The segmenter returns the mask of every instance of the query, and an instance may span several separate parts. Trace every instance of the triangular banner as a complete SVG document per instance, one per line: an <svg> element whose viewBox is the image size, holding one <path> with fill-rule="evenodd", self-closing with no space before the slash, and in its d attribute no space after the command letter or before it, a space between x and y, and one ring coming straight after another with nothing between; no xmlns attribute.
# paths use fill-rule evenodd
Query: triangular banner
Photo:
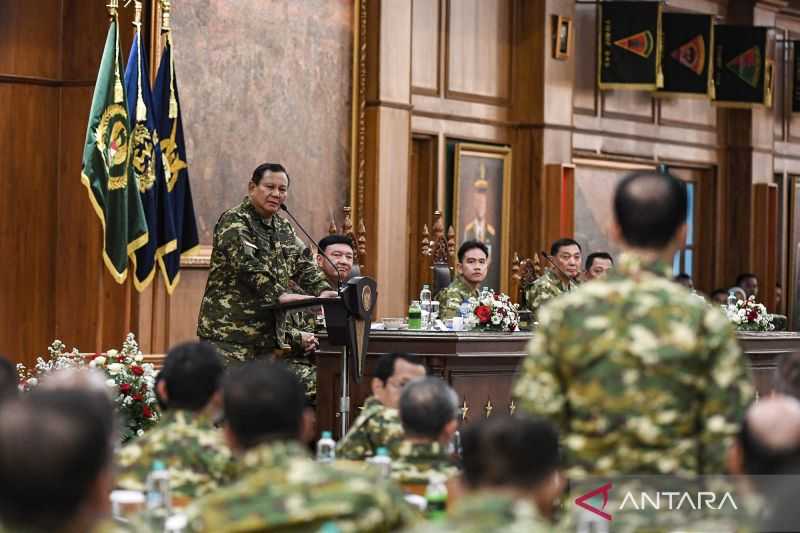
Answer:
<svg viewBox="0 0 800 533"><path fill-rule="evenodd" d="M652 34L649 30L646 30L630 36L614 41L614 45L640 56L644 58L649 58L655 47L655 41Z"/></svg>
<svg viewBox="0 0 800 533"><path fill-rule="evenodd" d="M698 75L702 75L705 65L705 42L702 35L698 35L675 50L670 54L673 59L694 72Z"/></svg>
<svg viewBox="0 0 800 533"><path fill-rule="evenodd" d="M759 46L755 46L737 56L726 64L726 67L734 73L746 83L752 87L757 87L759 81L761 64L761 52Z"/></svg>

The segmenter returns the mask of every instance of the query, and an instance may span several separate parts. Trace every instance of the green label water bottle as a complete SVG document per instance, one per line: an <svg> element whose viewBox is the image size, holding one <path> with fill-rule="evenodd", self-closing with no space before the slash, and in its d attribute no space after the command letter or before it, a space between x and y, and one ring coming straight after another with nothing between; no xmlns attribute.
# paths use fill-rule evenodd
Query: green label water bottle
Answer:
<svg viewBox="0 0 800 533"><path fill-rule="evenodd" d="M420 330L422 326L422 311L419 300L413 300L409 308L408 315L408 330Z"/></svg>

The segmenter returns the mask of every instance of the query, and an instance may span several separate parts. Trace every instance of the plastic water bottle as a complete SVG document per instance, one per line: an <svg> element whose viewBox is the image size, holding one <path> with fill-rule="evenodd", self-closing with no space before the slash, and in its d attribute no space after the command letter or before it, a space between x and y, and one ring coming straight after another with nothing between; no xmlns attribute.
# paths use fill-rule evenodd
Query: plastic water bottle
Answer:
<svg viewBox="0 0 800 533"><path fill-rule="evenodd" d="M418 330L422 328L422 313L419 301L413 300L409 308L408 317L408 330Z"/></svg>
<svg viewBox="0 0 800 533"><path fill-rule="evenodd" d="M464 300L461 304L459 309L459 313L462 318L462 319L466 320L468 317L470 313L471 306L469 302L470 301Z"/></svg>
<svg viewBox="0 0 800 533"><path fill-rule="evenodd" d="M729 290L729 292L727 300L727 305L730 307L735 307L737 300L733 290Z"/></svg>
<svg viewBox="0 0 800 533"><path fill-rule="evenodd" d="M152 468L146 479L146 511L150 521L156 529L163 529L171 511L170 480L170 475L163 462L157 459L153 464Z"/></svg>
<svg viewBox="0 0 800 533"><path fill-rule="evenodd" d="M420 303L422 312L423 328L428 330L430 319L431 308L432 294L429 285L425 284L422 289L420 293Z"/></svg>
<svg viewBox="0 0 800 533"><path fill-rule="evenodd" d="M316 457L318 462L322 462L326 463L335 461L335 446L336 444L332 437L332 433L329 431L323 431L322 436L317 443L317 452Z"/></svg>
<svg viewBox="0 0 800 533"><path fill-rule="evenodd" d="M376 467L380 473L382 478L389 479L391 474L392 465L388 450L384 447L379 447L376 451L376 455L366 460L368 463Z"/></svg>
<svg viewBox="0 0 800 533"><path fill-rule="evenodd" d="M448 493L446 485L446 479L443 475L433 473L430 477L425 493L425 498L427 503L426 510L427 518L432 521L445 521L446 515Z"/></svg>

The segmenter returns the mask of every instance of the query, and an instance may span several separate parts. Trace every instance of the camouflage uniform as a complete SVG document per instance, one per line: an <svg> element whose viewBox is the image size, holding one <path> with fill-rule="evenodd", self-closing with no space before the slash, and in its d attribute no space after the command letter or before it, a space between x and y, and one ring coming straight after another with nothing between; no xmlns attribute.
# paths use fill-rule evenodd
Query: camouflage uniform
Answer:
<svg viewBox="0 0 800 533"><path fill-rule="evenodd" d="M125 446L117 454L117 464L120 470L117 476L117 485L122 488L141 491L145 489L145 482L154 460L163 460L170 473L170 485L172 493L192 499L211 492L235 479L237 472L236 464L223 438L222 432L213 426L211 418L183 410L166 412L159 424Z"/></svg>
<svg viewBox="0 0 800 533"><path fill-rule="evenodd" d="M556 273L550 269L546 269L543 275L536 279L525 291L525 299L526 305L535 319L538 315L539 308L544 304L562 294L573 290L578 287L578 283L571 279L566 285L561 281Z"/></svg>
<svg viewBox="0 0 800 533"><path fill-rule="evenodd" d="M748 367L727 317L666 277L669 267L663 263L643 264L637 256L623 255L618 269L611 271L606 279L593 281L547 305L541 312L539 330L534 336L513 393L519 410L546 416L558 425L570 474L577 479L585 475L664 474L721 474L728 438L734 434L753 393Z"/></svg>
<svg viewBox="0 0 800 533"><path fill-rule="evenodd" d="M462 275L458 275L454 281L447 287L441 290L437 295L437 299L439 302L439 315L442 320L455 317L460 315L460 307L462 303L472 297L478 298L479 294L478 289L472 290Z"/></svg>
<svg viewBox="0 0 800 533"><path fill-rule="evenodd" d="M449 513L446 521L438 524L427 522L408 531L415 533L443 533L447 532L460 533L484 533L488 532L505 533L519 532L532 533L551 533L557 529L541 516L533 503L526 500L514 499L505 494L494 494L490 492L469 494L459 501Z"/></svg>
<svg viewBox="0 0 800 533"><path fill-rule="evenodd" d="M404 440L396 447L392 463L391 479L398 483L427 484L434 473L441 474L448 478L455 476L458 471L446 451L438 442L420 443L414 443Z"/></svg>
<svg viewBox="0 0 800 533"><path fill-rule="evenodd" d="M362 466L336 463L328 465L314 462L298 442L275 442L259 446L247 452L242 459L242 465L250 474L234 484L198 501L186 511L189 522L188 532L208 531L218 533L259 531L346 531L361 532L388 531L410 525L418 518L415 512L409 508L397 487L366 470Z"/></svg>
<svg viewBox="0 0 800 533"><path fill-rule="evenodd" d="M391 408L386 408L376 397L369 397L365 402L361 413L343 439L339 441L336 452L338 457L345 459L362 460L368 457L374 456L379 447L385 447L393 452L404 436L398 410Z"/></svg>
<svg viewBox="0 0 800 533"><path fill-rule="evenodd" d="M258 214L249 199L245 198L241 204L223 213L215 227L210 271L199 315L197 334L202 339L212 342L223 352L228 362L245 360L261 356L285 353L290 348L285 342L284 314L268 310L268 306L277 303L278 297L287 291L291 280L311 295L330 288L323 273L315 263L309 250L295 234L289 222L276 215L265 219Z"/></svg>
<svg viewBox="0 0 800 533"><path fill-rule="evenodd" d="M314 333L316 328L316 314L308 311L299 311L288 314L286 322L286 342L291 346L291 351L286 358L286 363L302 382L306 390L306 398L309 403L314 404L316 400L317 384L317 371L316 366L312 359L314 354L306 354L303 348L301 333Z"/></svg>

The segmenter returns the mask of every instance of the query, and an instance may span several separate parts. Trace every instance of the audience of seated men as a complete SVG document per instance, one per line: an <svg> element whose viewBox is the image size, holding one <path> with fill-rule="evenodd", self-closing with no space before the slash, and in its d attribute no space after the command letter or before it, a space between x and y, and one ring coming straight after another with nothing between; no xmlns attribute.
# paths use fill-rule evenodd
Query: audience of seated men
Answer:
<svg viewBox="0 0 800 533"><path fill-rule="evenodd" d="M354 460L363 460L376 454L378 448L385 447L391 452L403 437L403 431L398 410L399 399L405 385L411 380L425 376L426 372L421 359L414 354L400 353L382 355L377 362L371 384L372 396L366 399L361 412L343 439L338 442L336 453L339 458Z"/></svg>
<svg viewBox="0 0 800 533"><path fill-rule="evenodd" d="M401 484L426 485L432 477L438 475L446 479L453 477L458 471L451 459L448 449L454 434L458 428L458 397L455 391L438 377L428 377L415 380L407 384L401 395L399 407L403 430L405 434L403 439L397 448L392 463L392 479Z"/></svg>
<svg viewBox="0 0 800 533"><path fill-rule="evenodd" d="M479 296L479 288L487 276L490 262L488 248L485 243L475 240L466 240L459 248L457 255L456 271L457 275L450 285L439 292L436 297L439 302L439 315L443 320L459 316L461 305L470 298Z"/></svg>
<svg viewBox="0 0 800 533"><path fill-rule="evenodd" d="M0 530L4 532L47 533L84 533L94 531L102 520L110 515L110 492L113 486L112 461L115 436L111 401L93 391L73 389L45 389L6 399L0 406Z"/></svg>
<svg viewBox="0 0 800 533"><path fill-rule="evenodd" d="M534 417L498 415L472 423L462 432L463 460L463 480L466 486L466 493L448 512L448 519L442 523L421 525L414 529L414 533L431 532L480 533L488 532L499 533L523 532L530 533L551 532L555 530L552 521L556 501L566 484L559 471L560 464L558 434L550 423Z"/></svg>
<svg viewBox="0 0 800 533"><path fill-rule="evenodd" d="M167 408L157 426L151 429L122 448L117 455L119 472L116 485L123 489L144 490L147 476L156 460L162 461L170 473L170 486L174 499L178 502L185 501L210 493L234 480L236 476L236 466L221 431L213 426L221 407L220 385L224 370L223 360L212 344L200 342L191 342L175 346L167 354L157 387L159 395L166 402Z"/></svg>
<svg viewBox="0 0 800 533"><path fill-rule="evenodd" d="M398 488L359 465L336 463L328 465L315 462L299 439L309 419L309 409L305 408L305 391L297 377L283 365L264 361L253 361L230 370L224 385L225 435L232 449L241 455L241 463L246 474L237 482L196 501L187 511L189 531L219 532L314 531L348 531L357 532L388 531L411 524L416 517Z"/></svg>

